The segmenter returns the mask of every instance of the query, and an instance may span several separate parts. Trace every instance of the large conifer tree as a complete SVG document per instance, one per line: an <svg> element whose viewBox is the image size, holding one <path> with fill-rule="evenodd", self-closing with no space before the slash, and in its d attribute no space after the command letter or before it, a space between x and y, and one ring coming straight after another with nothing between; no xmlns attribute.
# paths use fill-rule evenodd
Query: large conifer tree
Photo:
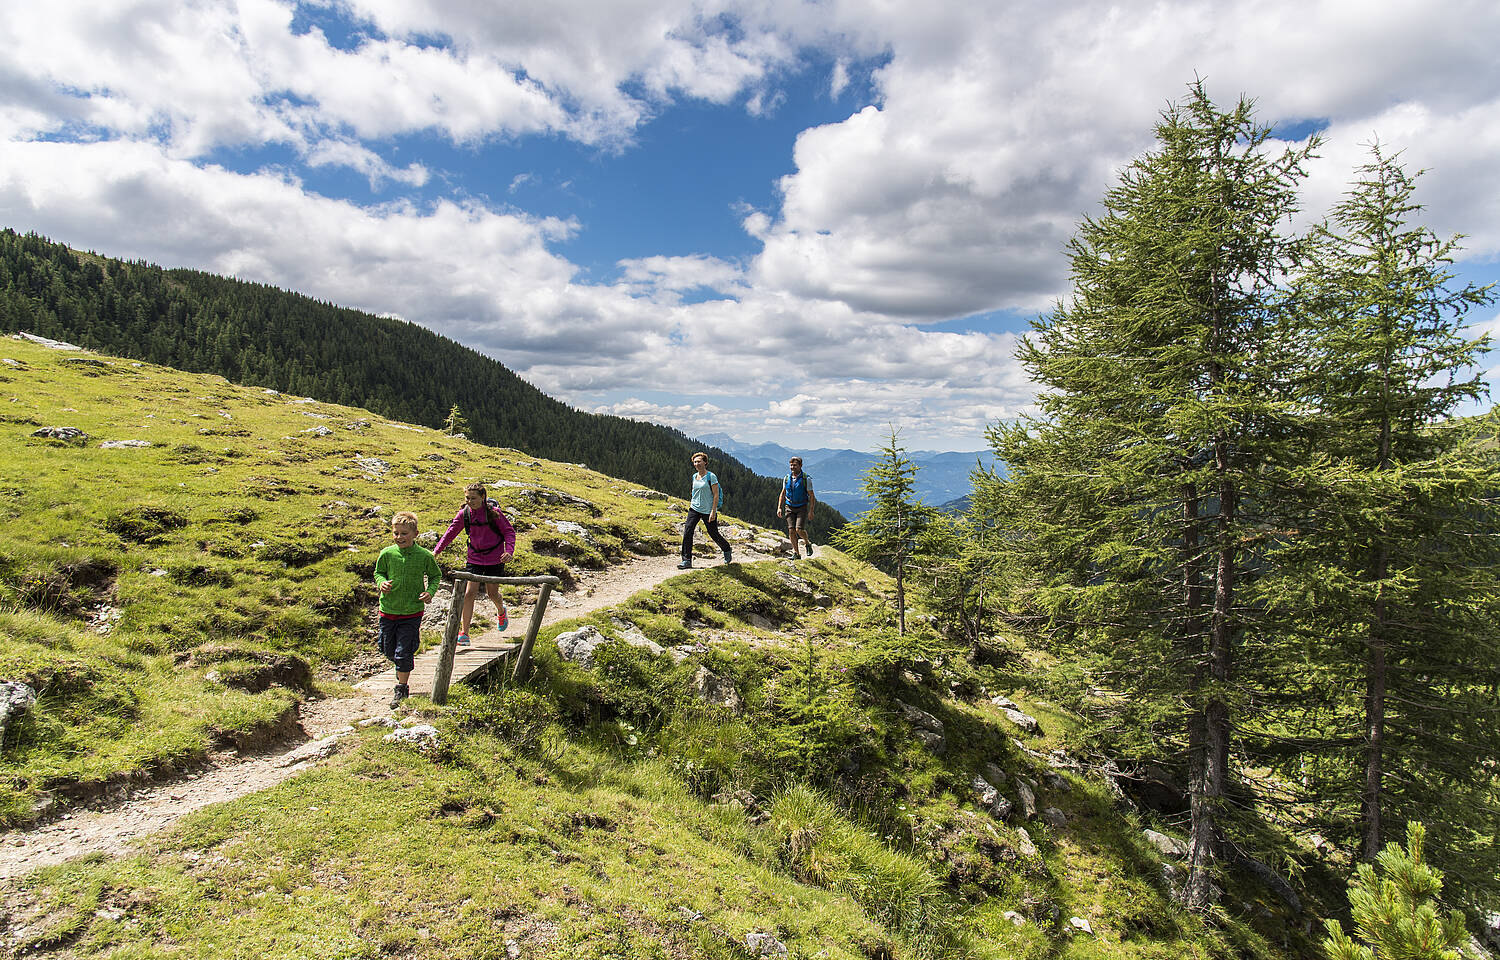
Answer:
<svg viewBox="0 0 1500 960"><path fill-rule="evenodd" d="M1039 417L990 432L997 455L1011 467L1011 482L990 492L1010 506L1016 545L1031 545L1044 577L1034 598L1094 657L1098 683L1118 691L1137 714L1150 714L1165 742L1176 744L1187 771L1191 825L1185 902L1200 909L1211 901L1211 870L1222 853L1234 711L1253 686L1254 665L1262 656L1266 611L1255 585L1275 519L1267 516L1268 489L1289 466L1289 368L1278 284L1296 249L1284 232L1306 152L1266 150L1269 131L1256 123L1248 100L1221 111L1196 82L1182 103L1168 107L1157 127L1157 148L1129 166L1106 196L1102 215L1085 220L1070 245L1073 293L1055 312L1036 321L1019 354L1042 388Z"/></svg>
<svg viewBox="0 0 1500 960"><path fill-rule="evenodd" d="M1431 823L1445 860L1467 892L1496 884L1497 788L1492 770L1500 724L1500 630L1496 626L1500 557L1493 499L1500 491L1492 444L1453 414L1485 391L1476 364L1486 343L1468 336L1465 314L1494 300L1490 289L1456 284L1450 265L1457 238L1444 241L1415 224L1414 178L1376 146L1353 189L1314 236L1315 246L1295 290L1309 338L1309 395L1317 406L1317 446L1328 459L1326 478L1310 487L1314 499L1284 564L1286 577L1309 584L1319 635L1310 666L1327 684L1303 716L1305 743L1321 739L1323 757L1300 767L1323 799L1357 801L1363 859L1372 861L1402 824L1420 818Z"/></svg>

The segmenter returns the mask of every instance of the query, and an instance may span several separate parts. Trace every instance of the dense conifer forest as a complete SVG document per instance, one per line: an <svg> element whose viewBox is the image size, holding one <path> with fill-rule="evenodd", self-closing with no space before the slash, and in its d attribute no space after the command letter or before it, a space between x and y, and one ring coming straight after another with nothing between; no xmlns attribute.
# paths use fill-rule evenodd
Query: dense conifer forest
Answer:
<svg viewBox="0 0 1500 960"><path fill-rule="evenodd" d="M342 404L363 407L390 418L441 428L455 404L460 408L476 441L517 448L548 459L576 462L659 491L685 497L691 472L688 456L701 445L672 428L577 410L540 392L497 361L410 322L376 316L268 286L186 269L165 269L143 261L125 262L78 252L38 236L0 230L0 330L24 331L109 353ZM776 528L777 482L756 475L724 451L709 447L714 469L723 481L729 514ZM813 537L820 541L844 519L827 507L816 514Z"/></svg>

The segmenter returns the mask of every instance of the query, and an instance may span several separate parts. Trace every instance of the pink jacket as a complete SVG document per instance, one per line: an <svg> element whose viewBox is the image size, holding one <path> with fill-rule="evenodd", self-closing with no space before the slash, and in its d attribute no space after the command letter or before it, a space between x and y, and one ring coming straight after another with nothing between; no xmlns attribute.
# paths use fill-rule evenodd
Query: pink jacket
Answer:
<svg viewBox="0 0 1500 960"><path fill-rule="evenodd" d="M492 500L485 507L489 517L493 519L499 528L498 533L478 511L469 517L467 559L468 563L491 565L500 563L513 554L515 543L514 530L505 515ZM465 517L469 512L466 504L460 510L434 548L434 554L440 554L457 536L465 528Z"/></svg>

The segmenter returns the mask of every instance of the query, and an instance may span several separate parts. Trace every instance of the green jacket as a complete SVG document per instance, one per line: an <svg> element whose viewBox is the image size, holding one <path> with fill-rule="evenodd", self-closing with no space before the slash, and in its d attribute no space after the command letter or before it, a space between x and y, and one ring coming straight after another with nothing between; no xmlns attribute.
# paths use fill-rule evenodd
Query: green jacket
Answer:
<svg viewBox="0 0 1500 960"><path fill-rule="evenodd" d="M417 598L423 592L434 593L441 580L441 571L432 552L416 544L404 550L392 543L381 551L375 564L374 581L377 588L388 581L392 584L391 591L379 595L379 606L382 613L397 616L407 616L424 612L424 603Z"/></svg>

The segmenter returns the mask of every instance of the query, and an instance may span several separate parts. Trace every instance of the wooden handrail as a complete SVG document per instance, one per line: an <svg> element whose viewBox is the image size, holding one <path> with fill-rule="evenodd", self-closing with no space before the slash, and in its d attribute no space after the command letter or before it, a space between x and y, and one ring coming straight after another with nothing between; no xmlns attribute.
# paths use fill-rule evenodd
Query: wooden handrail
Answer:
<svg viewBox="0 0 1500 960"><path fill-rule="evenodd" d="M560 583L559 577L551 576L514 577L479 575L464 571L453 571L450 575L454 583L439 661L433 683L431 698L434 704L445 705L451 678L465 589L461 590L458 585L461 581L523 586L540 586L540 591L525 636L517 653L517 659L512 673L514 680L523 681L529 676L531 655L552 588Z"/></svg>

